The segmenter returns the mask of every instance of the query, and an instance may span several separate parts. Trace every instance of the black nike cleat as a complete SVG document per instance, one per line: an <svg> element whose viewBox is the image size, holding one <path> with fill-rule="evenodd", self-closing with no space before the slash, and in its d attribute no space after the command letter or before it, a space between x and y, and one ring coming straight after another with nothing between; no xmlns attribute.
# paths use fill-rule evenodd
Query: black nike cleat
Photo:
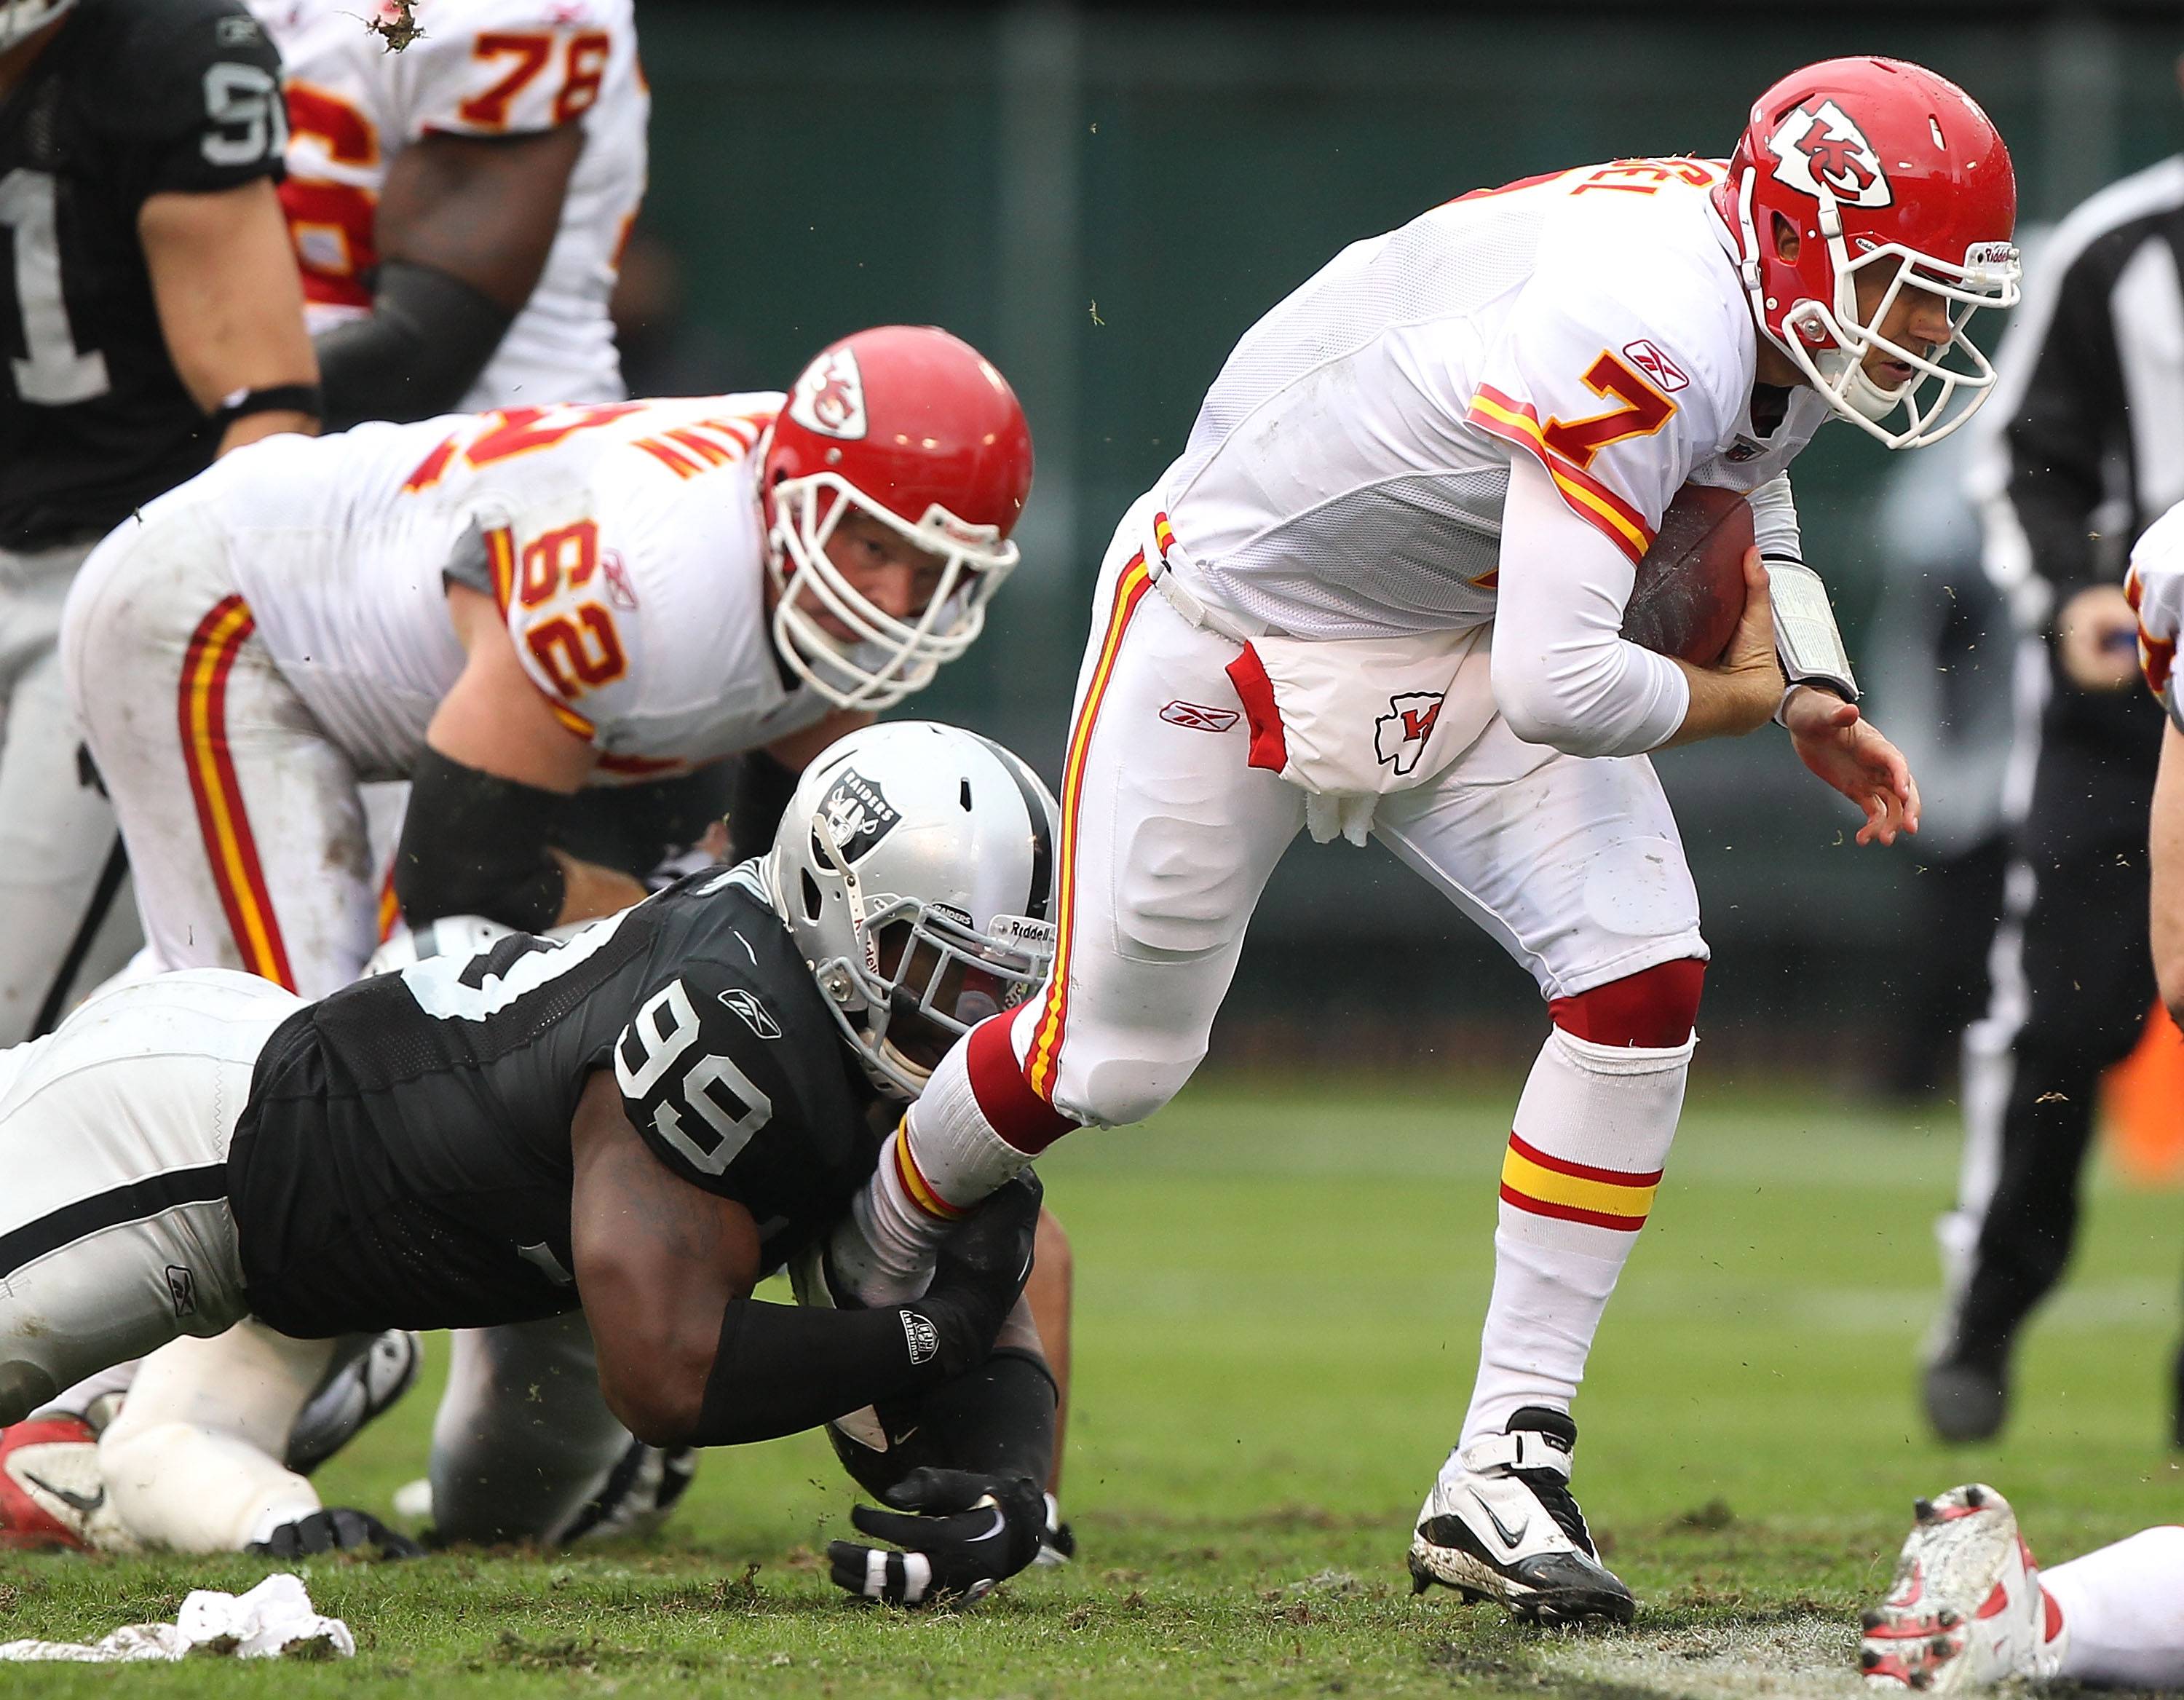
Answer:
<svg viewBox="0 0 2184 1700"><path fill-rule="evenodd" d="M1581 1512L1567 1486L1576 1430L1567 1413L1528 1406L1510 1418L1505 1433L1451 1454L1419 1515L1408 1558L1415 1592L1436 1582L1458 1590L1468 1600L1490 1599L1507 1607L1519 1620L1550 1625L1632 1621L1636 1606L1629 1589L1599 1561Z"/></svg>
<svg viewBox="0 0 2184 1700"><path fill-rule="evenodd" d="M1922 1392L1925 1413L1936 1436L1947 1443L1966 1444L1992 1441L2003 1429L2007 1414L2008 1389L2004 1368L1963 1360L1943 1359L1929 1365L1923 1374Z"/></svg>

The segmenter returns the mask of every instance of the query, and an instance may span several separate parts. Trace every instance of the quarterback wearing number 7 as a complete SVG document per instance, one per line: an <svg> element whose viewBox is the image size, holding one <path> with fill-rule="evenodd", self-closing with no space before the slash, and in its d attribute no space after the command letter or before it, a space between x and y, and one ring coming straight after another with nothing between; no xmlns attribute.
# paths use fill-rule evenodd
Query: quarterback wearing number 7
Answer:
<svg viewBox="0 0 2184 1700"><path fill-rule="evenodd" d="M1851 58L1800 70L1760 97L1730 159L1618 159L1469 194L1340 254L1246 333L1207 394L1183 454L1122 520L1099 582L1065 764L1056 968L1045 996L972 1028L911 1110L834 1251L872 1300L916 1289L928 1248L955 1217L1070 1130L1140 1121L1169 1101L1200 1062L1260 891L1292 838L1374 835L1532 973L1554 1023L1516 1108L1501 1184L1496 1275L1470 1406L1412 1533L1411 1573L1544 1621L1630 1620L1631 1594L1600 1561L1568 1485L1576 1430L1569 1410L1607 1301L1647 1215L1677 1127L1708 948L1676 826L1646 752L1781 722L1807 766L1864 810L1861 843L1916 830L1919 795L1899 752L1865 721L1820 581L1804 566L1786 469L1825 420L1841 417L1893 449L1931 443L1963 422L1994 382L1965 322L2017 298L2014 174L2000 136L1965 92L1915 64ZM1744 557L1745 614L1719 662L1694 666L1620 636L1635 571L1674 497L1689 482L1747 495L1759 544Z"/></svg>

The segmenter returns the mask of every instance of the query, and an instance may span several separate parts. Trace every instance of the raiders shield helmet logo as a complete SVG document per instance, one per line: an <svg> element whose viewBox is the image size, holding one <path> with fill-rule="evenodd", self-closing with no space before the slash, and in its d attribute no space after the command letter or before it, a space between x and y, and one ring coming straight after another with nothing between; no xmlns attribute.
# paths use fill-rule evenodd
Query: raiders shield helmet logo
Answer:
<svg viewBox="0 0 2184 1700"><path fill-rule="evenodd" d="M810 366L799 379L788 406L789 415L798 423L817 434L844 440L860 440L867 435L868 425L861 371L854 351L841 346Z"/></svg>
<svg viewBox="0 0 2184 1700"><path fill-rule="evenodd" d="M886 800L881 788L851 768L845 768L830 789L821 807L827 825L845 861L853 865L869 854L900 821L900 814Z"/></svg>
<svg viewBox="0 0 2184 1700"><path fill-rule="evenodd" d="M1778 162L1774 175L1790 187L1817 197L1823 183L1838 203L1865 208L1886 207L1892 202L1892 191L1878 155L1861 131L1832 99L1825 99L1814 109L1798 107L1787 114L1767 144Z"/></svg>

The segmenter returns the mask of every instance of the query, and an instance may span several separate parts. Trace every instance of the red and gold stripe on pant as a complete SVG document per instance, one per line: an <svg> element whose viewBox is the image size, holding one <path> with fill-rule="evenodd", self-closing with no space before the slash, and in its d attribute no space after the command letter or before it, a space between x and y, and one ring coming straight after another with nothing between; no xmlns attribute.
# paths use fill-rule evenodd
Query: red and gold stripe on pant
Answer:
<svg viewBox="0 0 2184 1700"><path fill-rule="evenodd" d="M1513 1133L1505 1157L1500 1194L1502 1201L1533 1213L1624 1232L1635 1232L1644 1225L1662 1176L1662 1171L1639 1173L1596 1168L1552 1157Z"/></svg>
<svg viewBox="0 0 2184 1700"><path fill-rule="evenodd" d="M1072 733L1066 756L1061 800L1061 827L1056 874L1057 905L1057 946L1044 1005L1025 1061L1025 1077L1035 1093L1051 1102L1058 1065L1058 1053L1066 1030L1076 899L1076 861L1084 773L1089 747L1127 627L1153 581L1141 552L1132 557L1117 582L1107 625Z"/></svg>
<svg viewBox="0 0 2184 1700"><path fill-rule="evenodd" d="M953 1221L963 1216L965 1207L953 1205L940 1196L920 1171L911 1151L906 1116L891 1140L896 1176L909 1200L923 1213L940 1221Z"/></svg>
<svg viewBox="0 0 2184 1700"><path fill-rule="evenodd" d="M294 990L295 984L268 890L231 752L226 722L226 687L237 656L254 630L254 618L241 595L231 595L216 605L198 625L191 640L182 667L178 705L181 741L208 861L244 969Z"/></svg>

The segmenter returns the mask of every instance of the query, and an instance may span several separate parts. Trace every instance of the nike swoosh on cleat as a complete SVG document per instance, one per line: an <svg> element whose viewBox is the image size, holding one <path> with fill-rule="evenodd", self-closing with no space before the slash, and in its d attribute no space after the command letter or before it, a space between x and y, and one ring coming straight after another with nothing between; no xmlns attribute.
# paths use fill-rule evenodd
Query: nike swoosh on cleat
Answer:
<svg viewBox="0 0 2184 1700"><path fill-rule="evenodd" d="M1485 1505L1482 1500L1481 1507L1506 1545L1513 1551L1520 1543L1529 1527L1529 1517L1522 1522L1513 1532L1502 1522L1490 1507Z"/></svg>
<svg viewBox="0 0 2184 1700"><path fill-rule="evenodd" d="M94 1497L86 1497L72 1491L53 1485L25 1469L23 1475L26 1480L72 1508L81 1514L89 1516L103 1507L107 1498L107 1491L103 1484Z"/></svg>

